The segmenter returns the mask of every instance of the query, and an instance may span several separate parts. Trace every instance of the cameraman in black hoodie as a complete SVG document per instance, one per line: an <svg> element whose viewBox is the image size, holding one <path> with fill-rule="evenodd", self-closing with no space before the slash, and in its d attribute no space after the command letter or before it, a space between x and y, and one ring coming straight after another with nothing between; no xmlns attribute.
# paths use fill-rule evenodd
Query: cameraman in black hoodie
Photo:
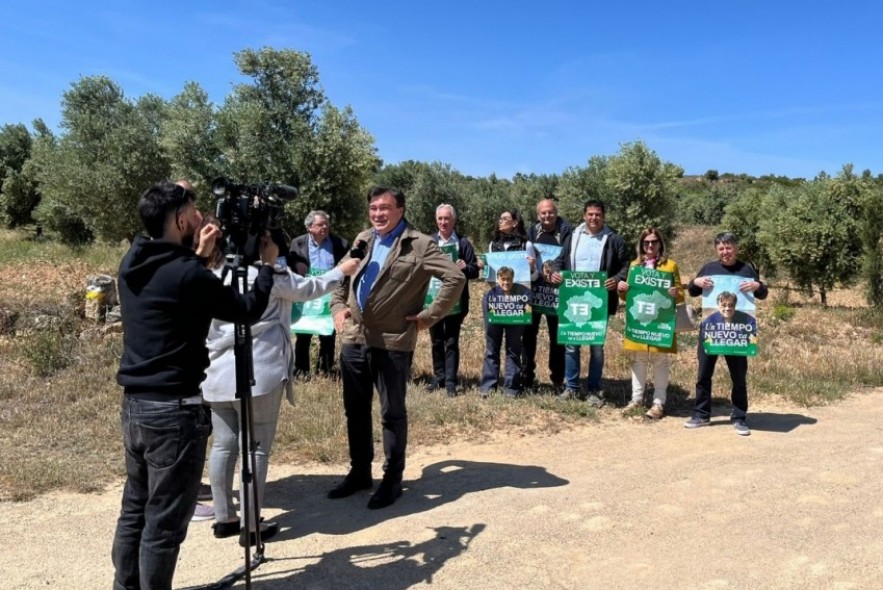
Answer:
<svg viewBox="0 0 883 590"><path fill-rule="evenodd" d="M263 264L251 293L239 295L207 269L202 255L209 253L222 232L212 224L200 230L202 218L188 184L163 181L149 188L141 197L137 208L149 237L136 237L119 268L119 287L124 335L124 347L117 379L124 389L121 416L127 476L112 552L115 574L113 589L170 590L180 547L195 507L211 424L209 413L201 400L200 389L209 361L205 342L211 318L252 323L260 318L268 303L278 248L271 239L261 239L260 257ZM200 231L198 249L193 251L196 232Z"/></svg>

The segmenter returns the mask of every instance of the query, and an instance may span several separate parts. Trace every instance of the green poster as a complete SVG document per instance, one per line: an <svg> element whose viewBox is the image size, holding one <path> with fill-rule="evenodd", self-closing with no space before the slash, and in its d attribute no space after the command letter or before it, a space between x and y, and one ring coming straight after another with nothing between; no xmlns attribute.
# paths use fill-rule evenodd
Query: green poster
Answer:
<svg viewBox="0 0 883 590"><path fill-rule="evenodd" d="M319 298L304 302L297 302L292 305L291 316L291 333L315 334L320 335L330 335L334 333L333 319L330 310L331 292ZM324 274L327 270L310 268L307 276L319 276Z"/></svg>
<svg viewBox="0 0 883 590"><path fill-rule="evenodd" d="M673 273L637 266L630 268L628 279L629 288L626 299L626 308L625 337L634 342L668 349L673 345L675 317L675 301L668 291L673 285Z"/></svg>
<svg viewBox="0 0 883 590"><path fill-rule="evenodd" d="M496 252L486 254L486 268L488 272L488 280L493 283L487 296L488 322L494 324L530 324L532 320L532 293L530 289L530 267L527 261L525 251L512 251L508 252ZM505 293L502 288L503 280L497 276L498 272L503 273L504 269L508 269L508 276L505 282L509 291Z"/></svg>
<svg viewBox="0 0 883 590"><path fill-rule="evenodd" d="M549 315L557 315L558 299L559 295L558 290L558 286L545 281L543 278L546 274L547 269L551 274L551 267L552 263L562 250L561 246L546 244L534 244L534 247L537 252L537 264L540 271L540 279L533 284L533 312Z"/></svg>
<svg viewBox="0 0 883 590"><path fill-rule="evenodd" d="M428 308L435 299L442 284L441 280L433 276L430 280L424 305L424 309ZM450 245L440 246L441 251L450 257L455 264L458 260L458 252L459 248L458 244L448 244ZM456 315L462 311L459 298L455 305L447 315ZM468 284L467 286L463 288L468 288Z"/></svg>
<svg viewBox="0 0 883 590"><path fill-rule="evenodd" d="M732 310L716 311L700 323L700 334L705 352L710 355L756 356L758 341L756 317L747 312Z"/></svg>
<svg viewBox="0 0 883 590"><path fill-rule="evenodd" d="M518 283L514 283L507 294L499 285L491 288L487 295L488 322L492 324L530 324L532 320L531 303L532 295L530 289Z"/></svg>
<svg viewBox="0 0 883 590"><path fill-rule="evenodd" d="M754 294L750 292L741 292L740 287L749 278L732 275L713 275L708 277L712 280L713 286L703 290L702 303L705 318L700 325L700 336L705 352L710 355L756 356L758 347L758 328L755 314L756 308Z"/></svg>
<svg viewBox="0 0 883 590"><path fill-rule="evenodd" d="M558 343L568 345L603 345L606 337L608 314L608 292L605 287L607 272L593 272L561 271L563 282L559 285L558 328Z"/></svg>

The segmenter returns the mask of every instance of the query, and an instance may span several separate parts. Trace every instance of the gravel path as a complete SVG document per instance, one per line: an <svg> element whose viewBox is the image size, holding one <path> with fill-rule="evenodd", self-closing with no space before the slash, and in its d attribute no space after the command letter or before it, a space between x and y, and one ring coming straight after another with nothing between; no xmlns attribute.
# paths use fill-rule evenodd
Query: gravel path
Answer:
<svg viewBox="0 0 883 590"><path fill-rule="evenodd" d="M404 496L392 508L367 511L368 491L340 501L326 501L323 493L339 479L344 467L272 465L265 515L279 520L283 531L266 546L268 561L254 573L253 588L260 589L506 589L652 588L657 589L883 589L883 389L856 395L837 405L811 409L759 403L751 407L751 437L738 437L721 414L713 426L693 431L682 429L683 417L667 417L657 424L621 418L615 410L605 410L602 422L548 437L496 437L492 442L411 449ZM112 571L109 554L121 490L118 484L98 495L52 494L24 504L0 503L0 587L7 589L98 589L111 587ZM192 523L175 576L177 589L212 583L243 561L236 539L214 540L208 522Z"/></svg>

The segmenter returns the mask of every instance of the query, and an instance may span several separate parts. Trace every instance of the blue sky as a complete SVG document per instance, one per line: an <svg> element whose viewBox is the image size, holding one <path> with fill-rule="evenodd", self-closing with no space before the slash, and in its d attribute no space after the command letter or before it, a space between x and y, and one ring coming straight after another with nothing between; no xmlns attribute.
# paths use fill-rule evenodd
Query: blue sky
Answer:
<svg viewBox="0 0 883 590"><path fill-rule="evenodd" d="M641 139L663 159L681 165L689 175L712 170L758 175L771 174L811 178L822 170L836 174L845 163L883 173L883 46L878 29L883 19L883 5L872 1L736 2L562 2L478 1L416 2L284 1L229 2L51 2L6 0L0 22L0 123L29 123L38 116L54 127L60 120L60 96L81 76L108 75L133 99L150 91L170 99L190 80L198 81L220 105L234 83L242 82L231 55L242 48L290 48L310 52L327 95L336 106L351 105L360 123L374 135L380 155L388 164L409 159L446 162L465 174L559 173L571 166L584 166L591 156L616 154L621 144Z"/></svg>

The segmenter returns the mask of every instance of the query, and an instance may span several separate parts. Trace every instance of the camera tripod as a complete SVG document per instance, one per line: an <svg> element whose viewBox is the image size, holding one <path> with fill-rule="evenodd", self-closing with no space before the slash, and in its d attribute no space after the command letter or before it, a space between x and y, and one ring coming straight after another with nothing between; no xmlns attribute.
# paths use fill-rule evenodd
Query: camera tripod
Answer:
<svg viewBox="0 0 883 590"><path fill-rule="evenodd" d="M240 400L240 421L239 438L242 461L241 467L240 502L244 523L241 534L245 537L244 550L244 564L212 585L202 587L206 590L220 590L231 588L236 582L244 577L246 590L251 590L251 572L265 562L264 547L260 532L261 519L257 488L262 483L255 481L254 472L257 447L263 442L253 440L252 386L254 382L253 351L253 344L250 324L243 322L234 322L234 348L236 383L235 397ZM223 274L223 278L232 270L232 285L237 296L248 292L248 265L244 256L235 253L226 263ZM251 555L251 535L255 538L255 554ZM254 502L249 501L254 496Z"/></svg>

